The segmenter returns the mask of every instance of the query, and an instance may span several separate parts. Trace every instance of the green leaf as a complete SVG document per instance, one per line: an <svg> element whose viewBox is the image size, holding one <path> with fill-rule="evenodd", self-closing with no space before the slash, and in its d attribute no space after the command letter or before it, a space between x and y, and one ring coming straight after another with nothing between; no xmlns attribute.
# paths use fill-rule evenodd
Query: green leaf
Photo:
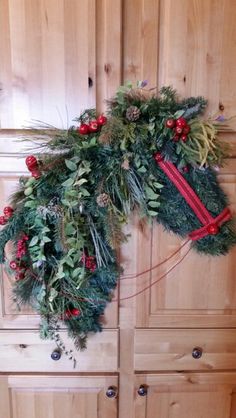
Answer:
<svg viewBox="0 0 236 418"><path fill-rule="evenodd" d="M74 267L74 263L72 258L69 256L67 258L66 256L65 262L67 265L73 268Z"/></svg>
<svg viewBox="0 0 236 418"><path fill-rule="evenodd" d="M89 171L85 168L80 167L78 171L78 177L80 177L84 174L88 172Z"/></svg>
<svg viewBox="0 0 236 418"><path fill-rule="evenodd" d="M152 211L153 210L149 210L147 211L148 215L149 215L153 217L154 217L158 215L158 212Z"/></svg>
<svg viewBox="0 0 236 418"><path fill-rule="evenodd" d="M73 185L74 181L74 179L70 178L68 179L64 182L62 184L63 187L71 187Z"/></svg>
<svg viewBox="0 0 236 418"><path fill-rule="evenodd" d="M24 206L32 209L37 207L37 202L34 200L29 200L31 201L27 201L24 205Z"/></svg>
<svg viewBox="0 0 236 418"><path fill-rule="evenodd" d="M76 163L70 160L66 159L65 162L66 166L72 171L73 171L77 170L77 166Z"/></svg>
<svg viewBox="0 0 236 418"><path fill-rule="evenodd" d="M44 243L48 243L52 241L51 240L49 237L45 236L44 236L42 240L43 240Z"/></svg>
<svg viewBox="0 0 236 418"><path fill-rule="evenodd" d="M73 223L68 223L65 227L65 231L66 235L72 235L76 233L76 229L74 228Z"/></svg>
<svg viewBox="0 0 236 418"><path fill-rule="evenodd" d="M159 195L154 192L149 186L146 186L145 188L145 192L148 199L153 200L157 198L158 198Z"/></svg>
<svg viewBox="0 0 236 418"><path fill-rule="evenodd" d="M83 184L87 182L87 179L83 178L82 178L76 182L75 185L81 186Z"/></svg>
<svg viewBox="0 0 236 418"><path fill-rule="evenodd" d="M34 236L31 240L29 244L29 247L33 247L34 246L38 243L39 239L39 237L38 236Z"/></svg>
<svg viewBox="0 0 236 418"><path fill-rule="evenodd" d="M156 189L160 189L164 187L163 185L157 182L154 182L153 185Z"/></svg>
<svg viewBox="0 0 236 418"><path fill-rule="evenodd" d="M81 194L85 197L89 197L90 195L91 194L87 191L88 190L84 188L80 188L80 190Z"/></svg>
<svg viewBox="0 0 236 418"><path fill-rule="evenodd" d="M175 112L174 117L176 119L180 118L185 112L185 110L179 110Z"/></svg>
<svg viewBox="0 0 236 418"><path fill-rule="evenodd" d="M68 200L64 199L61 200L61 201L64 206L70 207L70 202Z"/></svg>
<svg viewBox="0 0 236 418"><path fill-rule="evenodd" d="M145 167L143 166L141 166L137 171L140 173L146 173L147 171Z"/></svg>
<svg viewBox="0 0 236 418"><path fill-rule="evenodd" d="M75 269L72 273L72 277L75 278L81 274L82 271L83 273L84 269L81 267L79 267Z"/></svg>
<svg viewBox="0 0 236 418"><path fill-rule="evenodd" d="M148 204L150 207L155 208L159 207L160 206L160 202L156 201L149 201Z"/></svg>
<svg viewBox="0 0 236 418"><path fill-rule="evenodd" d="M96 137L93 137L90 141L89 145L92 146L96 145Z"/></svg>

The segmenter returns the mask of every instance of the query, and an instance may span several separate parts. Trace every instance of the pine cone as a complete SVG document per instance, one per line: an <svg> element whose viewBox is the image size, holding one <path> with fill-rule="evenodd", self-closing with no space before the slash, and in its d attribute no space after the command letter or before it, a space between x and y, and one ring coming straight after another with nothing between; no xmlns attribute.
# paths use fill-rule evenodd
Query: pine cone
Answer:
<svg viewBox="0 0 236 418"><path fill-rule="evenodd" d="M109 195L105 193L102 193L98 195L96 201L98 205L98 206L103 207L109 206L108 205L110 201L110 197Z"/></svg>
<svg viewBox="0 0 236 418"><path fill-rule="evenodd" d="M126 111L126 118L130 121L134 121L138 120L141 114L141 113L140 109L136 106L129 106Z"/></svg>

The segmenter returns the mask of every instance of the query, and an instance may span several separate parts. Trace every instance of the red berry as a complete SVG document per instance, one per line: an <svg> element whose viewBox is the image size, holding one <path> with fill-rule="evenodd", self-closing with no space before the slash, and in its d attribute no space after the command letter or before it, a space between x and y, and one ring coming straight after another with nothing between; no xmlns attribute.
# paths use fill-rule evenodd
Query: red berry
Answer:
<svg viewBox="0 0 236 418"><path fill-rule="evenodd" d="M9 267L13 270L16 270L18 266L16 262L17 261L12 260L9 265L11 266Z"/></svg>
<svg viewBox="0 0 236 418"><path fill-rule="evenodd" d="M188 173L189 171L189 167L188 166L184 166L182 169L182 170L184 173Z"/></svg>
<svg viewBox="0 0 236 418"><path fill-rule="evenodd" d="M187 123L186 119L182 117L181 117L177 119L176 122L176 126L179 127L183 128L186 127Z"/></svg>
<svg viewBox="0 0 236 418"><path fill-rule="evenodd" d="M107 121L107 117L103 115L100 115L97 119L96 121L99 126L105 125Z"/></svg>
<svg viewBox="0 0 236 418"><path fill-rule="evenodd" d="M189 125L186 125L183 129L183 134L184 134L188 135L191 129Z"/></svg>
<svg viewBox="0 0 236 418"><path fill-rule="evenodd" d="M18 280L23 280L25 278L25 274L22 272L20 272L16 274L15 278L18 282Z"/></svg>
<svg viewBox="0 0 236 418"><path fill-rule="evenodd" d="M187 142L188 138L188 136L184 134L182 134L180 138L183 142Z"/></svg>
<svg viewBox="0 0 236 418"><path fill-rule="evenodd" d="M38 162L36 158L37 157L30 155L32 156L28 156L25 161L27 166L30 172L32 170L38 166Z"/></svg>
<svg viewBox="0 0 236 418"><path fill-rule="evenodd" d="M12 207L8 206L9 207L5 207L3 211L4 214L7 219L11 218L12 216L14 211Z"/></svg>
<svg viewBox="0 0 236 418"><path fill-rule="evenodd" d="M215 224L210 224L207 228L207 230L208 234L213 235L214 235L218 234L219 230L219 227Z"/></svg>
<svg viewBox="0 0 236 418"><path fill-rule="evenodd" d="M173 135L175 136L172 138L174 142L178 142L180 139L179 135L175 134L177 135Z"/></svg>
<svg viewBox="0 0 236 418"><path fill-rule="evenodd" d="M173 129L175 127L176 123L176 122L172 117L171 119L167 119L165 123L165 126L168 128Z"/></svg>
<svg viewBox="0 0 236 418"><path fill-rule="evenodd" d="M29 239L28 235L24 234L22 238L23 241L28 241Z"/></svg>
<svg viewBox="0 0 236 418"><path fill-rule="evenodd" d="M40 171L36 169L37 170L32 170L32 177L36 178L34 179L38 179L42 176L41 175Z"/></svg>
<svg viewBox="0 0 236 418"><path fill-rule="evenodd" d="M159 152L158 152L154 154L154 158L157 163L162 161L164 159L161 153Z"/></svg>
<svg viewBox="0 0 236 418"><path fill-rule="evenodd" d="M90 132L89 127L89 125L88 125L84 123L83 124L82 123L78 129L78 132L82 135L86 135Z"/></svg>
<svg viewBox="0 0 236 418"><path fill-rule="evenodd" d="M0 225L5 225L7 222L7 220L5 216L0 216Z"/></svg>
<svg viewBox="0 0 236 418"><path fill-rule="evenodd" d="M175 133L178 135L182 134L183 128L179 126L176 126L174 129Z"/></svg>
<svg viewBox="0 0 236 418"><path fill-rule="evenodd" d="M11 213L15 212L14 211L13 208L9 206L8 206L4 208L3 211L4 214L12 212Z"/></svg>
<svg viewBox="0 0 236 418"><path fill-rule="evenodd" d="M70 312L71 312L71 316L79 316L80 314L80 310L76 308L72 308Z"/></svg>
<svg viewBox="0 0 236 418"><path fill-rule="evenodd" d="M90 133L97 132L99 127L97 122L96 120L92 120L89 124L89 131L92 132Z"/></svg>

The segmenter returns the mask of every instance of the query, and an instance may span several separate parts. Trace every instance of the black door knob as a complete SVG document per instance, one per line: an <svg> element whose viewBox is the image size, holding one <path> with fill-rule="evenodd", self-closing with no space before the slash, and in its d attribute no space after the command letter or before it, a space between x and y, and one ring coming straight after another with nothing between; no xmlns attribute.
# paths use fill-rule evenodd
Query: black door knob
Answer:
<svg viewBox="0 0 236 418"><path fill-rule="evenodd" d="M51 359L55 361L56 361L60 360L61 356L61 350L59 349L55 349L51 354Z"/></svg>
<svg viewBox="0 0 236 418"><path fill-rule="evenodd" d="M139 396L147 396L148 390L148 389L147 385L140 385L139 390L138 388L138 392Z"/></svg>
<svg viewBox="0 0 236 418"><path fill-rule="evenodd" d="M113 398L117 397L117 388L113 386L112 386L108 387L108 388L106 392L106 396L109 398Z"/></svg>
<svg viewBox="0 0 236 418"><path fill-rule="evenodd" d="M198 359L202 357L203 352L201 348L199 347L195 347L192 351L192 356L194 359Z"/></svg>

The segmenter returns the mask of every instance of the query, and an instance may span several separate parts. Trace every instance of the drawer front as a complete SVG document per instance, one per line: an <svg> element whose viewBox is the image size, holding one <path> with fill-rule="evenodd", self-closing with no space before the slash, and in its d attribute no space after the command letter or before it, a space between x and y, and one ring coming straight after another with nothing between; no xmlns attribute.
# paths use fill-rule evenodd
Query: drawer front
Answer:
<svg viewBox="0 0 236 418"><path fill-rule="evenodd" d="M189 329L167 329L157 330L137 329L135 333L135 355L134 362L136 371L157 370L211 370L236 369L236 330L226 330L218 329L214 330L200 329L195 330Z"/></svg>
<svg viewBox="0 0 236 418"><path fill-rule="evenodd" d="M104 330L102 333L91 335L88 339L87 349L83 351L76 351L71 340L67 336L65 332L60 334L67 350L73 349L73 353L76 358L76 367L73 369L73 362L64 354L57 360L51 358L56 356L51 356L57 347L54 342L47 340L41 340L36 331L20 331L10 332L4 331L0 332L0 372L74 372L85 372L89 371L94 372L116 372L118 365L118 330Z"/></svg>

